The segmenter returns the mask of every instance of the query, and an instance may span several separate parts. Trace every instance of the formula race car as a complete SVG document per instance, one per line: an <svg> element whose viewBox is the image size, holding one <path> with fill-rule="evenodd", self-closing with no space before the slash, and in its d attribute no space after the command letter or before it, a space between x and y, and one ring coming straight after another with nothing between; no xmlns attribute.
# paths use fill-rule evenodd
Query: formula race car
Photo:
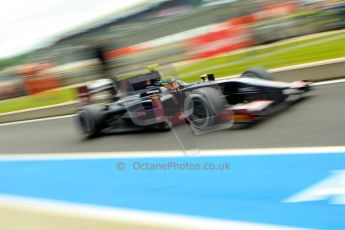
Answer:
<svg viewBox="0 0 345 230"><path fill-rule="evenodd" d="M169 77L165 78L157 71L153 71L115 83L109 79L102 79L89 86L79 88L80 98L84 105L78 113L77 121L84 136L89 138L96 136L105 130L151 129L160 130L168 130L174 125L186 122L195 131L199 133L222 129L229 127L234 123L251 123L266 117L278 109L297 101L310 89L310 83L305 81L297 81L289 83L274 81L267 71L259 67L255 67L246 71L238 77L220 80L216 80L213 74L204 75L198 83L188 83ZM104 91L110 91L112 96L111 102L100 104L91 104L91 96Z"/></svg>

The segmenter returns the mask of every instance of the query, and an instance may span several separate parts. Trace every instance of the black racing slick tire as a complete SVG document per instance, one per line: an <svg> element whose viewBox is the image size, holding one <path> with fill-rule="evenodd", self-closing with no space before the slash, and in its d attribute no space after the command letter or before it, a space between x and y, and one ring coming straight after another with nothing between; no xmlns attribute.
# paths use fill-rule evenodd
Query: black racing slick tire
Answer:
<svg viewBox="0 0 345 230"><path fill-rule="evenodd" d="M222 94L218 89L209 87L210 88L202 88L192 91L190 95L186 99L184 105L184 109L187 116L187 122L192 126L200 130L204 130L216 123L218 112L224 110L226 102Z"/></svg>
<svg viewBox="0 0 345 230"><path fill-rule="evenodd" d="M92 138L97 137L100 133L105 127L104 116L105 115L104 110L104 106L100 105L90 105L81 109L78 114L77 121L78 121L78 125L84 138Z"/></svg>
<svg viewBox="0 0 345 230"><path fill-rule="evenodd" d="M245 71L241 76L246 77L256 78L266 80L273 80L273 78L271 74L263 68L261 67L254 67L250 69Z"/></svg>

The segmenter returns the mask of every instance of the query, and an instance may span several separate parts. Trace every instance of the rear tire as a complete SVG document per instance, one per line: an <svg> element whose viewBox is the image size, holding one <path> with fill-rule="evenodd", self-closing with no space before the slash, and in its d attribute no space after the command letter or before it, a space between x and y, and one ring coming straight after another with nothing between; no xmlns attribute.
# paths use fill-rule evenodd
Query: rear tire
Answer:
<svg viewBox="0 0 345 230"><path fill-rule="evenodd" d="M264 68L260 67L254 67L250 69L245 71L241 76L244 77L256 78L266 80L271 80L272 82L273 78L272 75L266 70Z"/></svg>
<svg viewBox="0 0 345 230"><path fill-rule="evenodd" d="M102 105L91 105L84 107L80 112L79 110L78 116L77 118L79 127L82 133L83 137L88 138L92 138L97 137L100 133L105 127L104 117L105 113L104 110L103 112L104 106Z"/></svg>

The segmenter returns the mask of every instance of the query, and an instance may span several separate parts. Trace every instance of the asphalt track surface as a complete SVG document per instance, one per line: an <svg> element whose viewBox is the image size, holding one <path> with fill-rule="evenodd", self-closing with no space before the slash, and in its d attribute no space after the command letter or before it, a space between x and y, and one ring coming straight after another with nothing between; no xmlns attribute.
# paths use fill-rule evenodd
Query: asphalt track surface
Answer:
<svg viewBox="0 0 345 230"><path fill-rule="evenodd" d="M338 146L345 146L345 83L316 86L306 99L267 119L249 128L236 127L226 130L195 136L192 141L182 136L184 143L193 143L201 149L263 148L282 147ZM12 124L0 126L0 154L21 153L67 153L110 152L179 150L181 148L172 132L143 132L108 134L92 140L83 140L79 134L75 124L75 117L64 118L27 123ZM177 133L181 133L182 127L177 127Z"/></svg>

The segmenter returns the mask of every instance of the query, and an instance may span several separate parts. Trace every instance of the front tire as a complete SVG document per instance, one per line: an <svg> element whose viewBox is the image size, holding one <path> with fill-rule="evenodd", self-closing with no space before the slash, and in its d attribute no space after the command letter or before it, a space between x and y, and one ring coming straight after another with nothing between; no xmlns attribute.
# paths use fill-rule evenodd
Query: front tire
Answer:
<svg viewBox="0 0 345 230"><path fill-rule="evenodd" d="M185 100L184 109L187 114L187 122L195 128L200 130L204 130L211 126L215 124L218 116L219 111L221 111L225 109L226 102L222 94L217 89L213 88L201 88L193 91Z"/></svg>

